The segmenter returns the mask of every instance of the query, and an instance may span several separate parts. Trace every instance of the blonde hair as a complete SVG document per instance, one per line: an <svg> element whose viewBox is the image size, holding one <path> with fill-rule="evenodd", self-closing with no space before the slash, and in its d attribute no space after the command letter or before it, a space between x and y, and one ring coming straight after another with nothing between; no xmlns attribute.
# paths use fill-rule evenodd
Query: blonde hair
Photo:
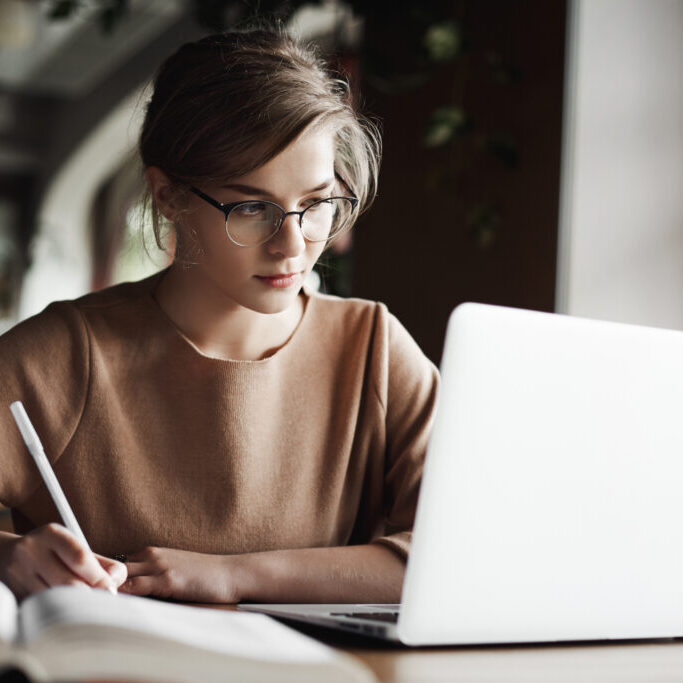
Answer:
<svg viewBox="0 0 683 683"><path fill-rule="evenodd" d="M192 186L223 183L257 169L282 151L308 127L323 124L333 132L335 141L335 172L343 192L350 192L360 200L347 221L347 230L375 199L381 154L381 139L377 125L354 109L348 82L330 73L314 46L302 44L278 27L216 34L184 45L161 65L154 82L154 92L148 104L139 143L139 149L143 165L160 167L181 192ZM162 248L160 212L148 195L156 244Z"/></svg>

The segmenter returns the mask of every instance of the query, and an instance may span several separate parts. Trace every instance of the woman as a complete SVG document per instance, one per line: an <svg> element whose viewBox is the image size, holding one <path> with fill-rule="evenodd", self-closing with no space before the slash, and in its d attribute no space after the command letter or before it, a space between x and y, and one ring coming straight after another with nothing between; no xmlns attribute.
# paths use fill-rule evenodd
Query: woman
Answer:
<svg viewBox="0 0 683 683"><path fill-rule="evenodd" d="M374 128L353 111L346 84L331 77L314 53L277 30L219 34L183 47L160 67L139 144L159 243L163 219L175 227L174 263L160 274L51 306L0 338L0 502L12 508L16 533L0 536L0 579L21 597L54 585L83 583L134 594L207 602L398 602L437 385L437 371L384 305L355 299L343 300L310 292L303 283L324 249L353 223L374 197L380 146ZM14 400L22 400L38 431L66 495L94 552L90 553L63 527L6 407Z"/></svg>

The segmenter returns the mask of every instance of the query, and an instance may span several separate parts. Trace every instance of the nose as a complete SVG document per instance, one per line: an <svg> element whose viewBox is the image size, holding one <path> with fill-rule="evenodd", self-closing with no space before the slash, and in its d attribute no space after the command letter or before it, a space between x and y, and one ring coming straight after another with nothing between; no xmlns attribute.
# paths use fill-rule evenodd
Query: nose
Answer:
<svg viewBox="0 0 683 683"><path fill-rule="evenodd" d="M288 258L299 256L306 248L306 242L301 230L298 215L287 215L283 221L276 235L266 243L271 252L277 254L279 253Z"/></svg>

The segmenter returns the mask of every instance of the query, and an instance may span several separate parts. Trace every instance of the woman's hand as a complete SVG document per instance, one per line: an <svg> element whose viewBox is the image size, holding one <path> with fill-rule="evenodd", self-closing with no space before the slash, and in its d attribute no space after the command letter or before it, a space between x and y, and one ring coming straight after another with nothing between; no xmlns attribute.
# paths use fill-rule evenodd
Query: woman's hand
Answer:
<svg viewBox="0 0 683 683"><path fill-rule="evenodd" d="M64 585L83 585L100 588L116 590L126 577L126 568L122 563L93 553L81 544L71 532L61 525L52 523L38 528L23 536L4 534L0 544L0 578L14 593L20 600L29 595L53 586Z"/></svg>
<svg viewBox="0 0 683 683"><path fill-rule="evenodd" d="M150 547L127 557L128 579L120 588L120 592L192 602L235 603L245 600L258 602L399 603L406 562L393 551L379 544L354 546L289 549L227 555L213 555L166 548Z"/></svg>
<svg viewBox="0 0 683 683"><path fill-rule="evenodd" d="M148 547L127 557L128 579L120 586L120 592L143 596L153 596L168 599L193 602L234 603L240 600L237 578L240 572L239 555L213 555L181 550L155 547Z"/></svg>

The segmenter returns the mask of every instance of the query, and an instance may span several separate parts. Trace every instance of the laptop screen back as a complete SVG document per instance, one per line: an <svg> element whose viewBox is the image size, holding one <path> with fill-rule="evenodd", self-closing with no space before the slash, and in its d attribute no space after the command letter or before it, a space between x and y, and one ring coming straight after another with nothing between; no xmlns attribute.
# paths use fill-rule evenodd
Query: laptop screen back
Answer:
<svg viewBox="0 0 683 683"><path fill-rule="evenodd" d="M677 332L467 303L454 311L449 324L442 364L442 383L438 411L426 461L411 553L405 579L399 635L407 644L518 642L683 636L683 332Z"/></svg>

